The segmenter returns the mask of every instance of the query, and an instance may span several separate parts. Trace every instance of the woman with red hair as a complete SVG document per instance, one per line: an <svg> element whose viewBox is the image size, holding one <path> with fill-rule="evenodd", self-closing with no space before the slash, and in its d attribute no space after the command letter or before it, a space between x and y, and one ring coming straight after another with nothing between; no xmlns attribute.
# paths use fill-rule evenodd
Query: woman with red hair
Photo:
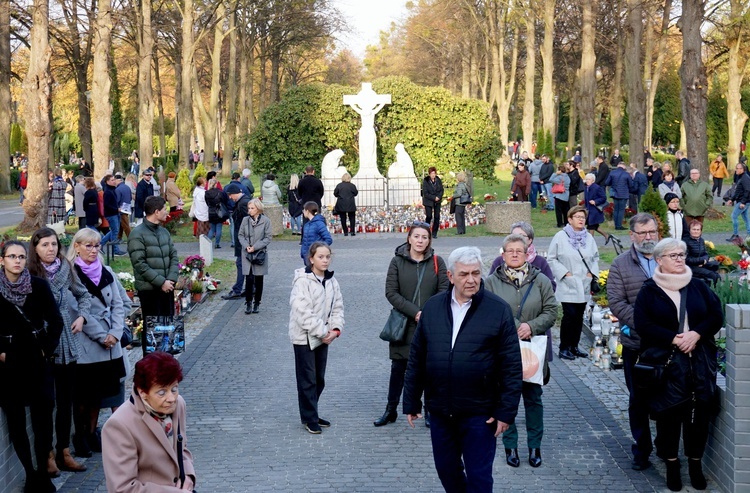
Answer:
<svg viewBox="0 0 750 493"><path fill-rule="evenodd" d="M186 446L186 407L184 399L179 395L179 384L183 378L181 366L173 356L164 352L154 352L146 356L135 365L132 394L129 400L116 411L105 424L102 434L103 450L103 463L108 491L125 492L150 491L193 491L196 479L192 455ZM174 449L168 451L165 444Z"/></svg>

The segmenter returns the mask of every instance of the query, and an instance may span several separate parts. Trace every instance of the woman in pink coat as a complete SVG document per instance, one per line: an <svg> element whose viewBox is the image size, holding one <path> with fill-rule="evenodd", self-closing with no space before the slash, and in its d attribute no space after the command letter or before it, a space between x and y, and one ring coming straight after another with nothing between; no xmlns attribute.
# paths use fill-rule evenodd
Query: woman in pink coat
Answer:
<svg viewBox="0 0 750 493"><path fill-rule="evenodd" d="M186 446L186 405L179 393L179 383L183 377L180 365L172 355L164 352L156 352L148 355L136 364L133 385L133 392L129 400L116 411L105 424L102 433L103 462L108 492L113 493L129 493L194 491L196 477L191 453Z"/></svg>

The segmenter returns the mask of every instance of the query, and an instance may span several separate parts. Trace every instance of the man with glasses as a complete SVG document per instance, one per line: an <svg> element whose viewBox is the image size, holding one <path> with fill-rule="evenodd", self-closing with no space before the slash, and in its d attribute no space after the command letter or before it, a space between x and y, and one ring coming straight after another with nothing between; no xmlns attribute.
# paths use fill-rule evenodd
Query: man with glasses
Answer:
<svg viewBox="0 0 750 493"><path fill-rule="evenodd" d="M135 203L134 210L134 215L136 223L140 223L144 216L144 205L147 198L154 195L154 187L152 182L152 178L154 173L154 168L150 167L143 171L143 177L136 187Z"/></svg>
<svg viewBox="0 0 750 493"><path fill-rule="evenodd" d="M637 360L640 348L640 338L634 327L634 307L638 293L644 282L652 277L657 265L653 255L654 249L659 239L657 223L652 215L647 213L640 213L630 218L630 237L632 244L630 250L622 253L612 262L607 283L607 295L611 311L619 320L623 330L621 336L625 380L630 393L628 410L631 432L635 443L631 447L633 455L632 469L637 470L647 469L651 464L649 457L653 449L650 430L648 404L646 398L640 394L633 384L632 371Z"/></svg>
<svg viewBox="0 0 750 493"><path fill-rule="evenodd" d="M140 300L143 319L149 316L174 316L174 291L178 276L178 255L170 234L162 225L166 220L169 213L168 206L164 198L152 195L146 198L144 204L145 220L133 229L128 239L128 249L135 279L135 287ZM141 332L144 357L147 349L146 338L146 329Z"/></svg>
<svg viewBox="0 0 750 493"><path fill-rule="evenodd" d="M748 205L750 202L750 177L742 164L737 164L735 169L736 181L736 185L734 193L731 200L727 201L727 205L735 204L732 213L733 235L725 241L731 242L739 238L738 232L739 224L738 218L742 215L745 225L747 235L750 236L750 223L748 217Z"/></svg>

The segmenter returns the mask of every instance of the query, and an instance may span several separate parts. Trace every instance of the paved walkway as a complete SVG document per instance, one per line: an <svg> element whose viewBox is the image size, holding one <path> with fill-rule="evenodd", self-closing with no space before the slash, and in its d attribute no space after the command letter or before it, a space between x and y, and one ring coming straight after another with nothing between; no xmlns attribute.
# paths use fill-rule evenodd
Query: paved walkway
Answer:
<svg viewBox="0 0 750 493"><path fill-rule="evenodd" d="M434 467L428 431L420 421L416 429L410 429L401 415L396 423L376 429L371 422L384 411L389 368L386 344L377 338L389 308L383 294L386 269L395 247L402 242L403 235L365 235L354 238L335 238L333 268L344 292L346 324L342 337L330 347L327 386L320 403L321 415L334 423L319 436L310 435L301 427L297 408L292 349L287 334L288 300L293 270L301 265L296 242L273 242L270 248L270 274L266 279L264 298L259 315L244 315L242 301L224 301L215 296L192 313L187 324L187 352L180 357L186 375L180 391L188 403L188 445L195 456L199 492L442 492ZM534 492L645 492L664 491L663 466L638 473L630 469L629 449L631 441L627 432L626 397L621 372L604 372L584 360L565 362L556 359L551 365L552 381L544 388L545 434L542 449L544 466L533 470L525 460L518 470L506 466L501 444L494 466L495 491ZM61 492L106 492L99 454L87 460L88 472L76 474L67 473L57 481ZM497 253L499 238L439 238L434 245L441 257L463 244L479 245L489 264ZM521 433L521 457L525 459L523 411L518 414ZM180 245L181 256L197 247ZM221 249L220 256L231 255L230 249Z"/></svg>

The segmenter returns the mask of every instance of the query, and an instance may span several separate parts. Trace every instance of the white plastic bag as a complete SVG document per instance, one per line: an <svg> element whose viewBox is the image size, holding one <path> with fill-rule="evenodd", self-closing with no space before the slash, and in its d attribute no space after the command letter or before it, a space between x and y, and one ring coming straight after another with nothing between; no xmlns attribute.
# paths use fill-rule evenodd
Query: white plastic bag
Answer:
<svg viewBox="0 0 750 493"><path fill-rule="evenodd" d="M543 385L543 381L544 377L543 372L547 346L547 335L533 336L530 341L522 340L519 341L521 353L523 369L523 381L536 384Z"/></svg>

